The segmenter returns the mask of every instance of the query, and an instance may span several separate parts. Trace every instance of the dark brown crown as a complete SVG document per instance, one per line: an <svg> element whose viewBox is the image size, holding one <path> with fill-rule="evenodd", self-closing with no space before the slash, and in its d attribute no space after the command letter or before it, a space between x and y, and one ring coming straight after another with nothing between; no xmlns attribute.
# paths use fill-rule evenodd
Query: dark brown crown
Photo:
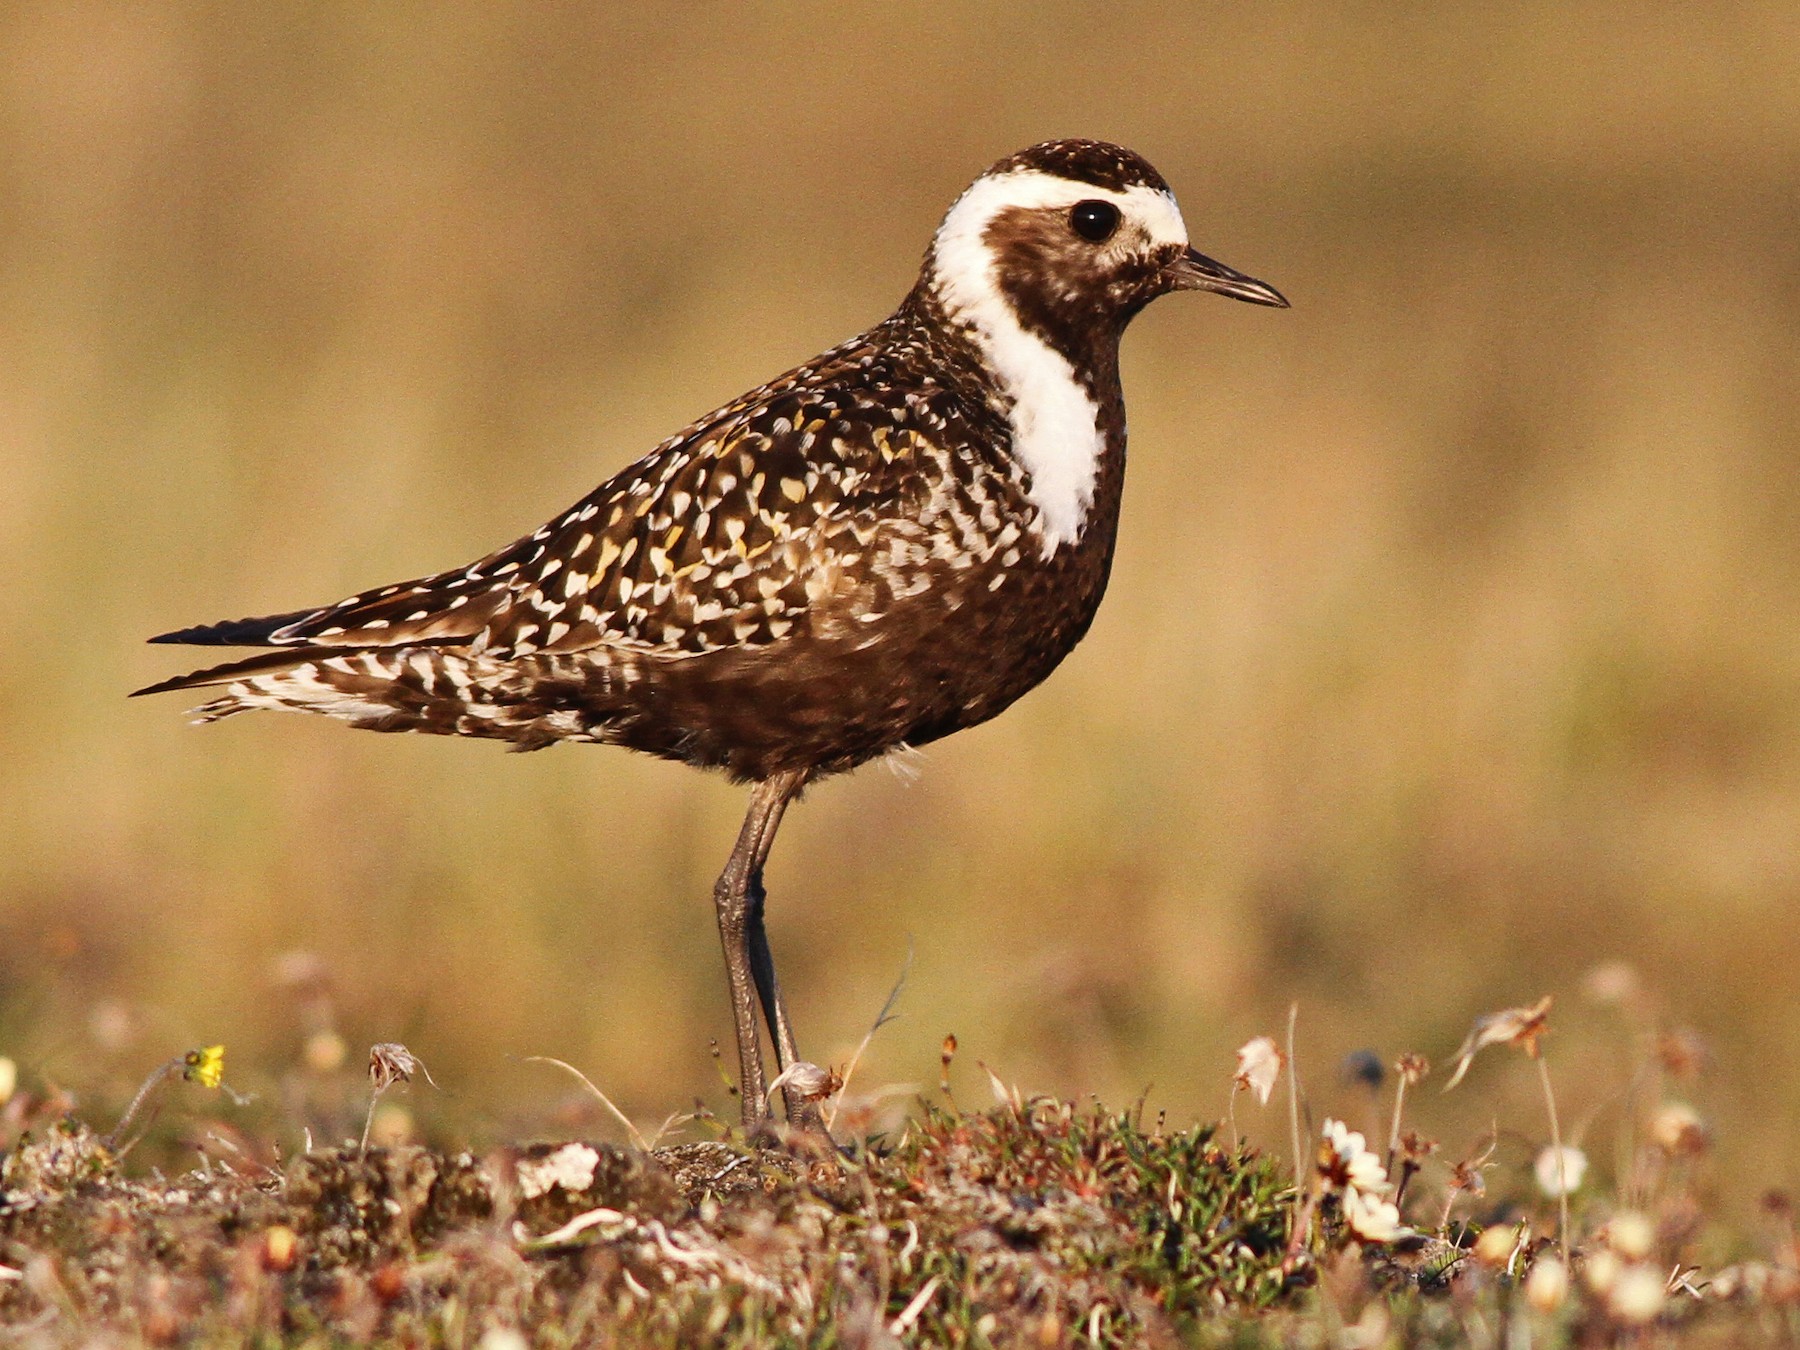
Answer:
<svg viewBox="0 0 1800 1350"><path fill-rule="evenodd" d="M1111 190L1124 190L1134 186L1145 186L1160 191L1169 191L1168 184L1148 162L1132 151L1109 143L1080 139L1065 139L1044 142L1020 151L996 163L988 172L994 174L1018 170L1036 170Z"/></svg>

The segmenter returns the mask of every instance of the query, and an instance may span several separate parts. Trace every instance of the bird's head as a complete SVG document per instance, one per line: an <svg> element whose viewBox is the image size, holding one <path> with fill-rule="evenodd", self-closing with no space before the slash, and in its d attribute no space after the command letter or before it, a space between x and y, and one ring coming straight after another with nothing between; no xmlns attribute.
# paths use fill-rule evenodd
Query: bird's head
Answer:
<svg viewBox="0 0 1800 1350"><path fill-rule="evenodd" d="M933 238L921 280L947 314L982 331L1010 319L1073 359L1095 342L1115 342L1130 318L1156 297L1175 291L1205 290L1257 304L1286 307L1288 302L1274 287L1220 264L1190 247L1185 223L1168 184L1146 160L1122 147L1094 141L1060 140L1034 146L1000 161L975 181L951 207Z"/></svg>

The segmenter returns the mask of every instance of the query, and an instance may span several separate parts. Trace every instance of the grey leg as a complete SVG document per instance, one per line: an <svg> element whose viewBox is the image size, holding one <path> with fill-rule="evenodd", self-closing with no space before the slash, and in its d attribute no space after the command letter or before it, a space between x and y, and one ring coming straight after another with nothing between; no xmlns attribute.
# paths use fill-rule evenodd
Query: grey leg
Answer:
<svg viewBox="0 0 1800 1350"><path fill-rule="evenodd" d="M778 1011L770 1019L771 1033L783 1062L792 1053L793 1039L773 981L773 969L762 927L762 870L785 808L805 782L805 772L797 770L756 783L747 815L731 856L715 887L714 897L724 954L739 1055L742 1122L747 1133L760 1128L766 1109L767 1083L763 1066L757 1004L760 999L766 1010L772 1002Z"/></svg>
<svg viewBox="0 0 1800 1350"><path fill-rule="evenodd" d="M778 1074L800 1059L790 1019L781 995L764 926L764 904L766 897L759 874L749 896L748 937L751 967L763 1013L776 1049ZM789 1124L798 1129L823 1133L822 1117L816 1105L800 1100L790 1089L784 1088L783 1093Z"/></svg>

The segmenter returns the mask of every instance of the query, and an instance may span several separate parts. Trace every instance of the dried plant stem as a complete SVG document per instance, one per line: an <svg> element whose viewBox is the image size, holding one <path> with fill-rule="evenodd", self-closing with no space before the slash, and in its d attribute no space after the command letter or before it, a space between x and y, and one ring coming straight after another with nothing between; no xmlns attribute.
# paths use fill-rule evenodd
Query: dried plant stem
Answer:
<svg viewBox="0 0 1800 1350"><path fill-rule="evenodd" d="M871 1026L860 1042L845 1068L838 1091L824 1117L824 1123L827 1133L834 1127L838 1111L862 1056L878 1031L896 1016L893 1010L907 982L913 958L911 942L900 974Z"/></svg>
<svg viewBox="0 0 1800 1350"><path fill-rule="evenodd" d="M1557 1170L1559 1221L1557 1236L1558 1243L1566 1253L1568 1249L1569 1214L1566 1160L1563 1149L1558 1116L1545 1057L1540 1053L1536 1059L1546 1104Z"/></svg>
<svg viewBox="0 0 1800 1350"><path fill-rule="evenodd" d="M358 1148L358 1158L366 1156L374 1115L380 1099L385 1089L377 1086L372 1092L369 1105L365 1118L365 1125Z"/></svg>
<svg viewBox="0 0 1800 1350"><path fill-rule="evenodd" d="M1302 1150L1297 1063L1295 1045L1298 1005L1297 1001L1290 1005L1286 1031L1286 1061L1291 1140L1294 1154L1294 1180L1296 1195L1296 1210L1290 1235L1289 1252L1290 1258L1310 1241L1311 1227L1317 1196L1316 1188L1311 1185L1305 1156ZM1307 1194L1303 1205L1298 1199L1303 1188Z"/></svg>
<svg viewBox="0 0 1800 1350"><path fill-rule="evenodd" d="M1235 1118L1235 1102L1240 1089L1234 1081L1228 1099L1228 1116L1230 1135L1232 1146L1234 1153L1239 1147L1241 1142Z"/></svg>
<svg viewBox="0 0 1800 1350"><path fill-rule="evenodd" d="M1295 1055L1295 1035L1299 1003L1295 1002L1290 1007L1287 1024L1286 1043L1288 1094L1291 1139L1294 1158L1294 1175L1297 1189L1302 1185L1305 1177L1305 1161L1302 1150L1299 1116L1299 1097L1297 1079L1297 1063Z"/></svg>
<svg viewBox="0 0 1800 1350"><path fill-rule="evenodd" d="M1289 1264L1306 1248L1310 1237L1311 1222L1319 1200L1319 1188L1309 1185L1303 1201L1297 1203L1295 1220L1287 1248L1286 1259Z"/></svg>
<svg viewBox="0 0 1800 1350"><path fill-rule="evenodd" d="M604 1107L619 1121L628 1133L635 1147L644 1152L650 1152L650 1147L634 1123L582 1072L567 1062L548 1056L528 1056L524 1062L545 1063L560 1068L571 1075L587 1088Z"/></svg>
<svg viewBox="0 0 1800 1350"><path fill-rule="evenodd" d="M1387 1148L1385 1164L1387 1172L1392 1175L1395 1158L1398 1152L1404 1099L1408 1082L1406 1073L1397 1074L1396 1094Z"/></svg>
<svg viewBox="0 0 1800 1350"><path fill-rule="evenodd" d="M143 1132L121 1147L120 1141L124 1138L127 1128L170 1078L182 1072L186 1066L184 1056L176 1056L152 1072L139 1088L115 1127L102 1141L103 1147L120 1157L141 1138ZM154 1109L145 1123L145 1131L154 1122L155 1114Z"/></svg>

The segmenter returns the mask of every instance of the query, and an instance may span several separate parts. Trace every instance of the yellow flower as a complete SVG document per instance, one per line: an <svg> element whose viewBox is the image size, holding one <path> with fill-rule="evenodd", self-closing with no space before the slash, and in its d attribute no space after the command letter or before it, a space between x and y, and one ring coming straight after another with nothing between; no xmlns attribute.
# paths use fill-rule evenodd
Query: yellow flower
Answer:
<svg viewBox="0 0 1800 1350"><path fill-rule="evenodd" d="M219 1088L222 1082L225 1046L214 1045L189 1051L183 1058L183 1077L188 1081L213 1089Z"/></svg>

